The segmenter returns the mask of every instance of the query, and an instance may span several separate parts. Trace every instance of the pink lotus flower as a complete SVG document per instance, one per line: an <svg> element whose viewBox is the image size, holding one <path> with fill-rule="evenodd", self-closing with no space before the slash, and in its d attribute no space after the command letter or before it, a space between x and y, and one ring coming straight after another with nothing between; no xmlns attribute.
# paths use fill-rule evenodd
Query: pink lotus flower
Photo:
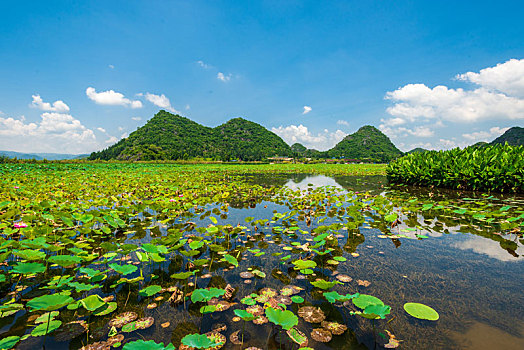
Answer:
<svg viewBox="0 0 524 350"><path fill-rule="evenodd" d="M175 199L172 198L168 201L171 202L175 202Z"/></svg>
<svg viewBox="0 0 524 350"><path fill-rule="evenodd" d="M14 227L17 228L24 228L28 227L28 225L22 221L19 222L14 224Z"/></svg>
<svg viewBox="0 0 524 350"><path fill-rule="evenodd" d="M14 189L19 189L21 187L17 186L14 186Z"/></svg>
<svg viewBox="0 0 524 350"><path fill-rule="evenodd" d="M183 196L184 195L180 194L179 197L182 198Z"/></svg>

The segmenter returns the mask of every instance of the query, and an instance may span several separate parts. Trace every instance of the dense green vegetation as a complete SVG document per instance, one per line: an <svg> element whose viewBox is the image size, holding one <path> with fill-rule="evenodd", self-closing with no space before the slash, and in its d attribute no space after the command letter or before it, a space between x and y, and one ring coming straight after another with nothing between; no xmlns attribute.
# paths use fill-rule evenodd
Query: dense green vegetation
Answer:
<svg viewBox="0 0 524 350"><path fill-rule="evenodd" d="M493 141L492 140L491 144L503 144L508 143L509 145L516 146L524 146L524 128L522 127L513 127L509 129L505 132L505 133L497 138Z"/></svg>
<svg viewBox="0 0 524 350"><path fill-rule="evenodd" d="M247 161L264 159L274 156L288 156L292 153L290 147L279 137L258 124L239 118L232 119L226 123L215 128L203 126L187 118L164 111L160 111L142 127L130 134L128 138L124 139L102 151L92 153L89 159L94 160L98 159L103 160L115 159L122 160L139 160L188 159L198 157L221 160L239 159Z"/></svg>
<svg viewBox="0 0 524 350"><path fill-rule="evenodd" d="M388 137L375 127L367 125L362 127L356 132L347 136L333 148L325 153L328 157L332 157L350 159L357 159L361 160L368 159L379 162L388 162L402 155L402 152L392 143Z"/></svg>
<svg viewBox="0 0 524 350"><path fill-rule="evenodd" d="M524 192L524 146L513 146L507 145L501 145L478 147L470 147L463 149L454 149L446 151L430 151L422 153L412 153L390 163L387 168L387 177L390 182L413 185L443 187L457 189L480 190L507 192Z"/></svg>
<svg viewBox="0 0 524 350"><path fill-rule="evenodd" d="M133 161L142 160L172 160L202 158L226 161L232 160L253 161L267 160L267 158L276 156L287 157L324 159L329 158L348 159L372 162L387 162L403 154L391 142L387 136L372 126L364 126L353 134L349 135L332 149L325 152L309 149L297 143L290 147L277 135L258 124L241 118L235 118L215 128L205 127L187 118L172 114L165 111L160 111L142 127L130 134L128 138L124 139L102 151L91 153L89 160L108 160L112 159Z"/></svg>

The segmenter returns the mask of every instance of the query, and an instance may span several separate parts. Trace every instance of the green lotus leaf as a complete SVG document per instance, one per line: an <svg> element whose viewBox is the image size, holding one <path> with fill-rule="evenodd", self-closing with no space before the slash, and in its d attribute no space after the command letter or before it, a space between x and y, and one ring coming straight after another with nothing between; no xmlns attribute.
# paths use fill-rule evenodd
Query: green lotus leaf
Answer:
<svg viewBox="0 0 524 350"><path fill-rule="evenodd" d="M100 288L100 285L96 284L86 284L78 282L71 282L67 283L67 285L73 288L75 288L76 292L81 292L88 291L93 289Z"/></svg>
<svg viewBox="0 0 524 350"><path fill-rule="evenodd" d="M38 250L24 249L26 250L15 250L13 251L13 255L17 256L25 260L41 260L45 259L46 255L45 253Z"/></svg>
<svg viewBox="0 0 524 350"><path fill-rule="evenodd" d="M255 319L255 316L249 312L245 310L239 309L235 309L234 311L235 315L236 315L241 318L245 321L250 321Z"/></svg>
<svg viewBox="0 0 524 350"><path fill-rule="evenodd" d="M42 323L35 327L31 332L31 336L37 337L38 336L42 336L51 333L62 325L62 322L58 320L53 320L48 323Z"/></svg>
<svg viewBox="0 0 524 350"><path fill-rule="evenodd" d="M182 344L193 348L201 349L205 349L214 347L222 344L223 343L216 342L205 335L197 334L189 334L184 337L181 339Z"/></svg>
<svg viewBox="0 0 524 350"><path fill-rule="evenodd" d="M234 257L232 255L226 254L224 256L224 260L231 264L235 266L238 266L238 260Z"/></svg>
<svg viewBox="0 0 524 350"><path fill-rule="evenodd" d="M277 325L280 325L283 329L288 330L298 324L298 317L292 312L288 310L284 311L270 307L265 310L266 318L267 316L268 320Z"/></svg>
<svg viewBox="0 0 524 350"><path fill-rule="evenodd" d="M120 274L125 276L133 273L139 269L134 265L127 264L123 265L119 265L115 263L111 263L113 264L109 264L110 269L111 268Z"/></svg>
<svg viewBox="0 0 524 350"><path fill-rule="evenodd" d="M336 281L329 282L324 280L320 280L312 282L311 283L312 285L318 288L326 290L332 288L337 284L340 284L340 282Z"/></svg>
<svg viewBox="0 0 524 350"><path fill-rule="evenodd" d="M41 315L33 322L37 323L44 323L52 321L56 317L60 314L59 313L58 311L51 311L53 312L48 312Z"/></svg>
<svg viewBox="0 0 524 350"><path fill-rule="evenodd" d="M89 311L93 311L98 309L105 305L106 303L99 295L95 294L93 294L81 300L80 301L83 307Z"/></svg>
<svg viewBox="0 0 524 350"><path fill-rule="evenodd" d="M18 262L12 269L9 273L16 273L26 275L27 275L45 272L46 268L43 264L39 263L28 263Z"/></svg>
<svg viewBox="0 0 524 350"><path fill-rule="evenodd" d="M435 321L439 319L439 315L437 311L430 307L426 305L418 303L404 303L404 309L407 313L416 318L428 320Z"/></svg>
<svg viewBox="0 0 524 350"><path fill-rule="evenodd" d="M292 296L291 299L293 302L299 304L304 302L304 299L302 297L298 296Z"/></svg>
<svg viewBox="0 0 524 350"><path fill-rule="evenodd" d="M139 291L139 295L149 297L156 294L162 290L162 287L158 285L151 285Z"/></svg>
<svg viewBox="0 0 524 350"><path fill-rule="evenodd" d="M118 306L116 302L108 302L108 303L93 311L93 315L98 316L103 316L107 315L116 310Z"/></svg>
<svg viewBox="0 0 524 350"><path fill-rule="evenodd" d="M216 305L205 305L200 308L200 312L203 314L212 313L216 311L217 311L217 309Z"/></svg>
<svg viewBox="0 0 524 350"><path fill-rule="evenodd" d="M20 338L19 336L10 336L0 340L0 349L5 350L11 349L12 348L19 342Z"/></svg>
<svg viewBox="0 0 524 350"><path fill-rule="evenodd" d="M49 295L45 295L31 299L26 305L33 311L38 311L36 310L45 311L50 311L57 310L73 302L75 300L68 295L60 294L53 294Z"/></svg>
<svg viewBox="0 0 524 350"><path fill-rule="evenodd" d="M295 266L295 270L303 270L307 269L314 268L317 266L316 262L309 260L297 260L292 262Z"/></svg>
<svg viewBox="0 0 524 350"><path fill-rule="evenodd" d="M62 267L67 267L78 264L79 263L83 261L83 259L77 256L65 255L55 255L57 256L52 256L48 258L48 262L54 263Z"/></svg>
<svg viewBox="0 0 524 350"><path fill-rule="evenodd" d="M366 307L361 315L362 316L366 318L374 319L379 318L383 319L387 315L391 312L391 307L387 305L373 304L371 304Z"/></svg>
<svg viewBox="0 0 524 350"><path fill-rule="evenodd" d="M361 294L355 298L352 299L353 304L359 308L364 310L367 306L372 305L384 305L384 303L379 299L373 296L364 294Z"/></svg>
<svg viewBox="0 0 524 350"><path fill-rule="evenodd" d="M141 340L137 340L125 344L123 347L123 350L175 350L175 346L171 343L164 347L164 343L157 343L152 340L147 341Z"/></svg>
<svg viewBox="0 0 524 350"><path fill-rule="evenodd" d="M193 271L188 271L186 272L182 272L171 275L171 278L184 280L194 275L196 273Z"/></svg>
<svg viewBox="0 0 524 350"><path fill-rule="evenodd" d="M193 303L198 302L206 302L214 298L224 295L226 291L223 289L213 288L209 288L211 289L198 289L194 290L191 296L191 300Z"/></svg>

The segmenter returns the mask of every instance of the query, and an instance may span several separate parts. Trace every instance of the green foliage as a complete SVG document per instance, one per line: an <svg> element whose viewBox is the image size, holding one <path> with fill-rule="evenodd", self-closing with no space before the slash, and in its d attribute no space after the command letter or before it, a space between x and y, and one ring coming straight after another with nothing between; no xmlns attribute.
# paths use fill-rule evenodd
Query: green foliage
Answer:
<svg viewBox="0 0 524 350"><path fill-rule="evenodd" d="M404 156L389 164L387 168L387 177L390 182L412 185L440 187L469 190L483 190L505 192L524 192L524 146L510 146L506 144L479 148L470 147L463 149L458 148L446 151L430 151L422 153L415 153Z"/></svg>
<svg viewBox="0 0 524 350"><path fill-rule="evenodd" d="M202 334L189 334L182 338L182 344L183 344L192 348L202 349L211 348L215 346L219 345L222 343L218 343L211 339L207 336Z"/></svg>
<svg viewBox="0 0 524 350"><path fill-rule="evenodd" d="M386 163L402 155L402 152L391 142L389 138L376 128L372 126L367 125L362 127L356 132L347 136L334 147L325 153L329 157L364 160L371 160L379 162Z"/></svg>
<svg viewBox="0 0 524 350"><path fill-rule="evenodd" d="M267 317L269 321L277 325L280 325L283 329L288 330L298 324L298 317L292 312L288 310L283 311L278 309L275 309L270 307L265 310L266 317Z"/></svg>
<svg viewBox="0 0 524 350"><path fill-rule="evenodd" d="M404 303L404 309L407 313L416 318L430 320L435 321L439 319L439 315L437 311L430 307L426 305L418 303Z"/></svg>
<svg viewBox="0 0 524 350"><path fill-rule="evenodd" d="M175 350L175 349L174 345L170 343L166 346L165 347L163 343L157 343L152 340L147 341L142 340L138 340L127 343L123 346L123 350Z"/></svg>
<svg viewBox="0 0 524 350"><path fill-rule="evenodd" d="M205 127L187 118L161 110L143 126L124 139L104 150L92 153L89 158L105 160L114 159L135 161L140 160L188 159L198 157L209 158L226 161L232 159L238 159L246 161L262 160L274 156L290 156L292 152L290 147L277 135L258 124L241 118L235 118L215 128Z"/></svg>

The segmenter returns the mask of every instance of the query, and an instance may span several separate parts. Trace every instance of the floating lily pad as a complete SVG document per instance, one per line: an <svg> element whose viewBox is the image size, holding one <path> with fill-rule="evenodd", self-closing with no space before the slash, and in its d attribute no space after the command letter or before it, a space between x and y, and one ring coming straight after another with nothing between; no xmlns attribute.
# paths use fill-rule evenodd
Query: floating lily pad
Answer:
<svg viewBox="0 0 524 350"><path fill-rule="evenodd" d="M439 319L439 315L437 311L430 307L426 305L418 303L404 303L404 309L407 313L416 318L428 320L435 321Z"/></svg>

